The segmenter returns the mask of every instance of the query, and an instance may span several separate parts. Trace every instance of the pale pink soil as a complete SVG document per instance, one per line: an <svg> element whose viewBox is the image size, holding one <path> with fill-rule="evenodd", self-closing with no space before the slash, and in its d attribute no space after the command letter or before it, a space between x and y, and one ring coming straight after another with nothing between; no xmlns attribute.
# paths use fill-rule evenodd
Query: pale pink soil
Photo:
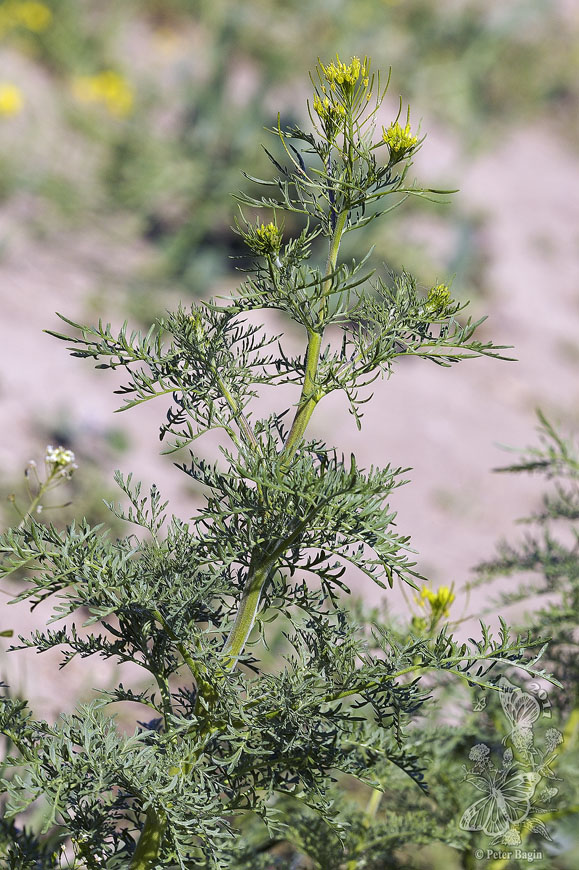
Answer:
<svg viewBox="0 0 579 870"><path fill-rule="evenodd" d="M516 130L496 151L451 167L461 189L461 202L486 216L481 242L492 299L475 303L475 310L491 312L484 334L501 343L515 345L516 364L477 359L447 371L422 361L401 363L391 380L376 383L375 400L367 406L362 433L358 433L339 395L328 398L313 418L312 431L345 452L355 451L361 464L412 466L411 483L397 492L394 500L400 530L411 535L421 569L437 584L454 582L459 589L468 581L472 565L491 554L497 538L520 535L513 521L534 506L541 488L532 480L490 474L490 469L509 460L496 444L521 446L534 442L534 407L541 406L557 423L579 428L579 293L579 157L563 144L545 139L543 126ZM122 423L130 434L132 448L120 461L123 472L133 471L146 482L157 481L177 514L190 517L193 508L184 495L185 480L169 460L158 456L157 425L164 411L153 403L112 419L119 398L112 395L115 376L94 371L89 363L70 359L63 344L42 333L43 328L60 328L54 310L82 318L96 282L105 286L107 273L118 279L149 255L109 233L73 234L42 244L14 231L22 216L7 213L2 220L6 250L0 266L0 474L11 479L38 450L37 423L51 419L62 408L88 433ZM63 672L55 670L55 656L20 653L0 656L1 676L32 697L38 713L52 717L110 678L109 667L95 660L76 661ZM448 173L452 150L434 132L416 170L419 178ZM46 609L31 614L22 606L1 607L0 626L25 633L44 624ZM122 321L115 299L105 293L100 305L107 320ZM376 603L383 593L350 574L354 589ZM481 592L471 600L467 612L479 615L489 597ZM400 592L395 589L388 597L400 606ZM10 643L0 638L1 650Z"/></svg>

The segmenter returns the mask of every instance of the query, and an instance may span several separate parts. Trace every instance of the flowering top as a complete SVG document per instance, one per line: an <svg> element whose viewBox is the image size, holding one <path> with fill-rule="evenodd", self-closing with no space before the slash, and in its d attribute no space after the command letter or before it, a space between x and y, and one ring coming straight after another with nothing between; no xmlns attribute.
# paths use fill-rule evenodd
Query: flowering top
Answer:
<svg viewBox="0 0 579 870"><path fill-rule="evenodd" d="M383 141L387 144L390 151L391 158L391 162L395 162L401 159L415 147L418 141L417 137L412 135L409 121L403 128L397 120L396 122L391 124L387 131L383 127Z"/></svg>
<svg viewBox="0 0 579 870"><path fill-rule="evenodd" d="M429 291L425 304L425 308L427 313L432 316L436 316L444 314L453 301L447 284L439 284L432 287Z"/></svg>
<svg viewBox="0 0 579 870"><path fill-rule="evenodd" d="M361 74L364 79L367 75L366 63L362 64L359 58L354 56L348 65L340 61L339 56L335 55L337 63L332 62L325 66L320 61L320 67L326 79L333 89L336 84L342 85L346 84L351 86L356 84Z"/></svg>
<svg viewBox="0 0 579 870"><path fill-rule="evenodd" d="M205 332L201 315L198 311L194 314L190 315L188 319L192 326L195 339L198 345L202 345L204 341Z"/></svg>

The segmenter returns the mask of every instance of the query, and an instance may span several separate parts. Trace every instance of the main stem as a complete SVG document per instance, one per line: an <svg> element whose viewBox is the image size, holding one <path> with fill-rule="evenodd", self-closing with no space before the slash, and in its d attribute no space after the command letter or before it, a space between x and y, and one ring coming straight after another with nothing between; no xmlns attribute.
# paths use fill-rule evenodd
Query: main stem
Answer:
<svg viewBox="0 0 579 870"><path fill-rule="evenodd" d="M151 806L147 812L144 826L139 839L137 845L129 870L152 870L156 865L158 858L162 839L166 828L167 822L165 816L158 813Z"/></svg>
<svg viewBox="0 0 579 870"><path fill-rule="evenodd" d="M316 384L316 379L323 335L323 323L327 312L328 298L331 288L331 275L335 272L340 244L347 218L347 210L337 216L335 228L331 238L322 290L318 329L309 329L304 380L298 405L289 434L281 454L283 458L283 467L287 468L305 431L312 414L321 397ZM270 553L261 559L255 552L251 561L246 583L235 620L224 647L223 652L225 659L224 665L228 669L234 668L252 630L259 607L263 588L274 565Z"/></svg>
<svg viewBox="0 0 579 870"><path fill-rule="evenodd" d="M296 413L285 445L282 452L287 467L296 450L314 410L321 397L317 391L316 378L323 335L323 321L327 311L328 299L331 287L331 276L336 268L339 249L347 218L348 211L344 211L337 216L335 228L330 243L323 285L323 290L319 315L320 326L316 330L310 329L308 333L308 344L306 354L306 363L304 381Z"/></svg>

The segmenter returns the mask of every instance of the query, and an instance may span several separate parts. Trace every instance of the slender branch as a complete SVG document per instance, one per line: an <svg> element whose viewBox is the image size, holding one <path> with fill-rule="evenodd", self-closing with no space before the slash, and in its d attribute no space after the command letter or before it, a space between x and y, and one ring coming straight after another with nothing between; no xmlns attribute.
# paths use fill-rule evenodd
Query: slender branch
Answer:
<svg viewBox="0 0 579 870"><path fill-rule="evenodd" d="M243 435L250 446L259 451L259 444L252 429L251 428L247 419L239 407L238 404L221 377L214 371L217 383L235 418Z"/></svg>
<svg viewBox="0 0 579 870"><path fill-rule="evenodd" d="M200 668L188 652L184 644L180 642L175 634L159 610L153 610L152 614L172 640L176 645L178 650L191 673L197 685L201 679L200 672Z"/></svg>
<svg viewBox="0 0 579 870"><path fill-rule="evenodd" d="M25 526L26 522L33 514L36 510L45 494L51 489L51 485L53 485L60 474L61 468L57 466L52 469L45 482L39 485L38 493L32 499L24 515L21 514L21 520L16 529L20 529Z"/></svg>
<svg viewBox="0 0 579 870"><path fill-rule="evenodd" d="M165 723L165 727L168 728L168 719L172 712L171 698L167 680L162 674L154 674L159 690Z"/></svg>

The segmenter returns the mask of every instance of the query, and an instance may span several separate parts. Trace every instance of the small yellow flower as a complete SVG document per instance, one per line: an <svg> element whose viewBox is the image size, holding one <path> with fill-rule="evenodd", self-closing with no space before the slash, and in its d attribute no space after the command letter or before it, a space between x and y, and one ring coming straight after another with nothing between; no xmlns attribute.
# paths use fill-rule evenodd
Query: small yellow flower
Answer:
<svg viewBox="0 0 579 870"><path fill-rule="evenodd" d="M11 83L0 83L0 116L8 117L16 115L22 111L23 105L23 99L20 89Z"/></svg>
<svg viewBox="0 0 579 870"><path fill-rule="evenodd" d="M336 116L341 118L345 117L346 113L345 107L338 103L331 103L327 96L322 102L318 95L314 95L314 109L321 118L326 118L332 116Z"/></svg>
<svg viewBox="0 0 579 870"><path fill-rule="evenodd" d="M394 160L399 160L407 153L412 150L418 141L417 137L412 135L409 121L403 129L398 121L390 125L389 130L383 129L383 140L388 145L391 155Z"/></svg>
<svg viewBox="0 0 579 870"><path fill-rule="evenodd" d="M80 76L73 82L73 88L76 96L81 102L90 103L99 103L105 106L110 113L119 117L128 115L133 107L134 95L130 84L117 72L110 70L106 70L91 76Z"/></svg>
<svg viewBox="0 0 579 870"><path fill-rule="evenodd" d="M451 588L444 586L438 588L437 597L437 606L442 612L444 616L448 617L449 613L449 609L451 605L455 600L455 596Z"/></svg>

